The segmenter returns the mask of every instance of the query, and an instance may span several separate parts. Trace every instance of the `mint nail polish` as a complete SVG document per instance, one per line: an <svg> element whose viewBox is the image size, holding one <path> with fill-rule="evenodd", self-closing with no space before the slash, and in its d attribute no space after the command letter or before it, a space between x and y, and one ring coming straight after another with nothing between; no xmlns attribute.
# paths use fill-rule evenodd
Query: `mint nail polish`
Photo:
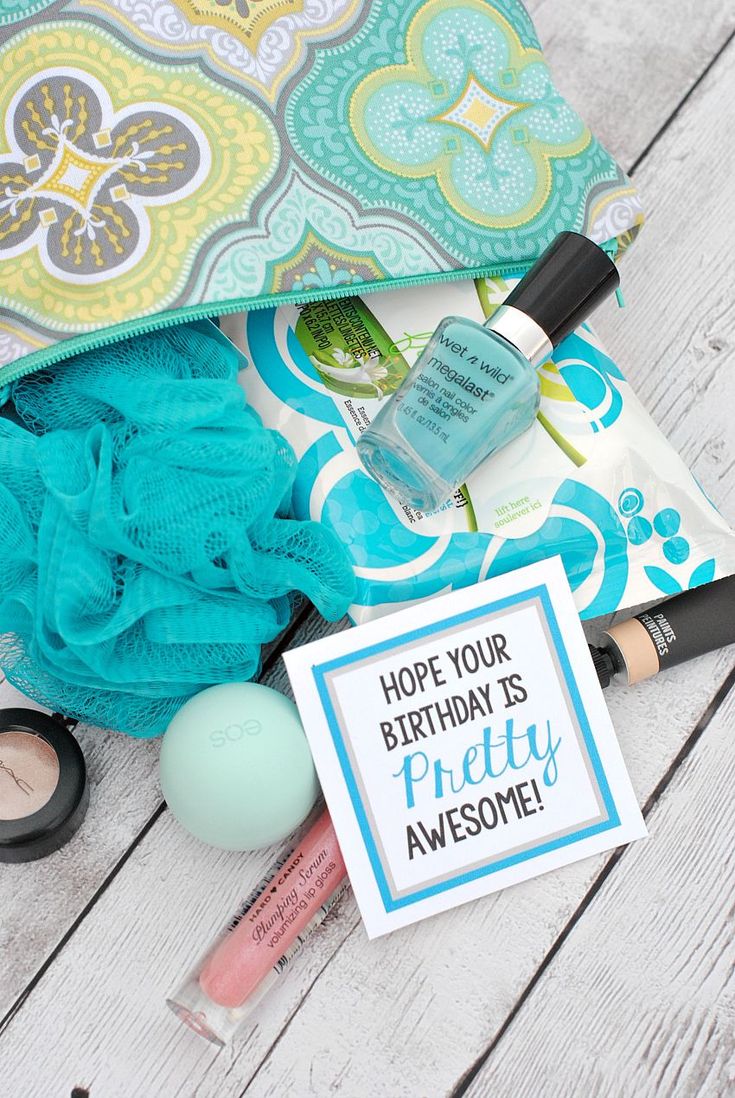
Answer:
<svg viewBox="0 0 735 1098"><path fill-rule="evenodd" d="M445 317L400 388L357 442L357 452L368 473L402 502L422 511L432 511L444 503L480 463L533 425L540 402L540 386L536 369L558 343L580 325L597 305L620 284L616 266L604 251L581 234L566 232L558 235L500 308L484 325L461 317Z"/></svg>

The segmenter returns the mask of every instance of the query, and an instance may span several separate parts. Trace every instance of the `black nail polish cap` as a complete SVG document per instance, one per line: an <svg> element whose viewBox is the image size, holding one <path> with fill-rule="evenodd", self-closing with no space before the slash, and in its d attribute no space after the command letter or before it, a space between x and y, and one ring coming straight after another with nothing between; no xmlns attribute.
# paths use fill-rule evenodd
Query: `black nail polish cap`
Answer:
<svg viewBox="0 0 735 1098"><path fill-rule="evenodd" d="M616 264L598 245L579 233L567 231L557 236L506 300L505 304L519 310L536 322L546 334L554 347L583 322L605 297L618 288L620 280Z"/></svg>

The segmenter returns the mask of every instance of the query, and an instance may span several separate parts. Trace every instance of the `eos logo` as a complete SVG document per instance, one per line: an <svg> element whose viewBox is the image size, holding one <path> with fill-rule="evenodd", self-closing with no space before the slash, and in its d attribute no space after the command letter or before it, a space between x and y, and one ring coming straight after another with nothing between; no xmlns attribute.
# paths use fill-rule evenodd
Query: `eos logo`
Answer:
<svg viewBox="0 0 735 1098"><path fill-rule="evenodd" d="M224 746L229 742L231 743L239 741L245 736L258 736L262 731L262 724L257 720L252 718L242 723L234 723L211 732L209 738L212 745L218 748Z"/></svg>

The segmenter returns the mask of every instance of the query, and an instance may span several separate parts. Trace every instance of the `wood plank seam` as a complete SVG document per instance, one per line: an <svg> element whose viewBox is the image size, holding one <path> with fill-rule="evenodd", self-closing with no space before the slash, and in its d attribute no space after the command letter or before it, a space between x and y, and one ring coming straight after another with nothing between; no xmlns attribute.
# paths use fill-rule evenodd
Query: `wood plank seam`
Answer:
<svg viewBox="0 0 735 1098"><path fill-rule="evenodd" d="M628 847L621 847L614 851L576 909L563 928L524 989L487 1049L477 1058L450 1093L449 1098L461 1098L468 1090L475 1078L487 1063L517 1018L545 972L556 957L594 899L626 853ZM671 783L681 765L692 752L735 685L735 669L734 665L676 756L642 808L642 814L646 820Z"/></svg>
<svg viewBox="0 0 735 1098"><path fill-rule="evenodd" d="M643 152L634 162L634 168L643 163L658 141L663 136L680 113L682 108L690 98L692 93L701 83L732 40L733 36L731 34L726 43L716 53L688 91L657 132L654 138L646 147ZM117 871L117 865L122 866L131 852L135 850L141 839L150 829L162 813L162 805L156 811L143 826L138 834L115 867L111 870L107 878L99 888L90 901L81 917L76 920L74 926L61 942L68 941L97 901L102 893L113 878ZM280 1041L280 1037L290 1025L302 1003L306 1000L309 993L319 977L327 966L325 965L313 980L300 1002L296 1010L291 1013L285 1022L284 1028L278 1038L272 1042L265 1056L261 1058L257 1068L250 1076L246 1089L259 1072L262 1066ZM32 988L30 985L17 1002L20 1006ZM652 799L660 788L660 782L646 803L647 807L653 803ZM53 950L51 959L57 956L63 947L61 944ZM715 699L714 699L700 717L701 721L705 714L710 711ZM348 931L345 939L354 932L355 923ZM332 958L339 950L340 946L330 954ZM498 1039L507 1028L506 1024L499 1034ZM543 959L540 967L545 966L547 958ZM679 765L678 757L672 765ZM308 620L308 613L303 620ZM580 904L579 912L583 914ZM698 721L695 729L700 726ZM493 1045L498 1044L496 1039ZM49 966L45 965L43 971ZM585 895L584 901L588 900Z"/></svg>
<svg viewBox="0 0 735 1098"><path fill-rule="evenodd" d="M24 1003L98 901L110 886L138 847L167 809L166 802L162 800L103 880L79 913L30 979L23 990L0 1019L0 1037ZM300 630L307 620L315 611L311 604L305 603L299 610L264 660L259 679L265 678L275 665L294 633Z"/></svg>
<svg viewBox="0 0 735 1098"><path fill-rule="evenodd" d="M659 128L654 136L628 170L628 174L632 176L676 119L685 105L735 39L734 30L722 44ZM305 604L286 629L283 636L277 643L264 662L259 679L263 677L272 667L285 649L290 639L315 612L311 604ZM128 849L100 886L85 909L85 916L122 866L129 855L136 847L165 809L165 802L161 802L157 809L145 824ZM0 1034L16 1010L20 1000L7 1013L0 1021ZM81 920L80 916L54 952L48 962L54 957ZM30 990L47 966L45 965L33 979L32 983L26 991Z"/></svg>
<svg viewBox="0 0 735 1098"><path fill-rule="evenodd" d="M22 993L15 1000L0 1021L0 1036L38 984L102 895L109 887L151 829L166 809L166 802L162 802L141 829L91 897L28 982Z"/></svg>
<svg viewBox="0 0 735 1098"><path fill-rule="evenodd" d="M473 1064L447 1098L462 1098L476 1076L486 1063L531 994L547 968L557 955L566 940L625 853L627 846L613 852L598 876L564 927L509 1013L505 1022L489 1046ZM642 807L642 815L647 818L670 784L682 763L691 753L735 685L735 664L721 683L715 694L697 721L691 733ZM314 977L250 1076L238 1098L243 1098L274 1050L279 1045L318 981L351 936L359 929L360 922L358 918L347 931L340 943Z"/></svg>
<svg viewBox="0 0 735 1098"><path fill-rule="evenodd" d="M314 976L296 1005L285 1020L280 1030L250 1074L244 1088L241 1092L239 1098L243 1098L252 1083L256 1078L262 1067L268 1060L274 1050L281 1042L287 1032L292 1021L296 1016L315 985L340 951L349 937L359 928L361 921L358 917L352 924L345 935L325 961L323 965Z"/></svg>
<svg viewBox="0 0 735 1098"><path fill-rule="evenodd" d="M628 175L633 177L638 169L679 116L681 112L735 39L735 29L725 40L687 91L674 109L665 120L643 150L628 169Z"/></svg>
<svg viewBox="0 0 735 1098"><path fill-rule="evenodd" d="M535 986L592 900L620 861L627 848L622 848L614 852L542 961L490 1045L468 1070L451 1093L451 1098L461 1098L507 1031ZM690 735L642 808L644 818L648 815L669 784L681 763L690 753L722 704L735 683L735 667L733 667L696 723ZM735 40L734 30L711 58L630 168L628 174L633 175L649 156ZM242 1098L298 1013L319 977L317 976L290 1016L283 1029L251 1076L240 1096ZM344 938L342 945L354 931L353 928Z"/></svg>
<svg viewBox="0 0 735 1098"><path fill-rule="evenodd" d="M49 968L95 905L100 897L112 883L136 849L167 808L162 801L40 967L0 1021L0 1035L12 1020ZM540 977L619 860L624 850L620 850L610 859L544 959L491 1045L459 1084L452 1097L460 1098L476 1073L500 1041ZM629 174L633 175L679 115L688 101L735 38L733 31L714 55L629 170ZM675 770L699 737L730 689L731 673L718 691L715 708L709 707L705 712L706 722L699 721L691 736L644 808L645 816L668 784ZM260 679L270 671L287 646L291 638L315 612L312 606L304 604L264 661ZM327 965L318 972L295 1009L286 1021L283 1029L262 1058L248 1080L243 1095L285 1033ZM328 963L358 926L359 919L350 929Z"/></svg>

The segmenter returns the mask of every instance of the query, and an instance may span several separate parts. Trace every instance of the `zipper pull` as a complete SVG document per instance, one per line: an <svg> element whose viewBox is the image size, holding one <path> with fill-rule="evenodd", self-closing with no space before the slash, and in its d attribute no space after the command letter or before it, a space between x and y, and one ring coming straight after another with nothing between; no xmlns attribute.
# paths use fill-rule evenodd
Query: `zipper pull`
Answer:
<svg viewBox="0 0 735 1098"><path fill-rule="evenodd" d="M616 262L618 250L618 241L614 238L599 245L602 251L606 253L613 262ZM626 308L625 301L621 287L616 288L615 294L618 306L622 309Z"/></svg>

